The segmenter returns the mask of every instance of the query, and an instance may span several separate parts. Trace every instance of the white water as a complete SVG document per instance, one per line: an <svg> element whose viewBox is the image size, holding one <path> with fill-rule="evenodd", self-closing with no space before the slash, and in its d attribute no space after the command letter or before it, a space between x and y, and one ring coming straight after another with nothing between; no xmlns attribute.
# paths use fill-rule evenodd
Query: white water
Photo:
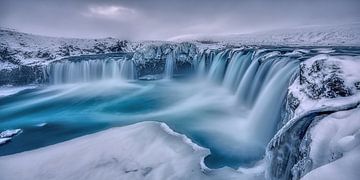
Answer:
<svg viewBox="0 0 360 180"><path fill-rule="evenodd" d="M219 83L220 82L224 87L232 92L237 100L238 112L241 113L231 120L219 121L216 126L226 130L223 133L236 138L239 146L237 150L239 154L251 156L255 154L260 155L264 152L264 148L276 131L277 125L281 117L281 110L287 90L291 76L295 73L298 60L292 60L288 57L284 57L273 55L272 56L265 54L260 55L255 52L249 52L233 51L235 52L222 51L216 55L212 61L207 78L212 81ZM230 121L233 123L226 123L226 121ZM202 68L198 71L204 71Z"/></svg>
<svg viewBox="0 0 360 180"><path fill-rule="evenodd" d="M175 54L172 53L168 54L166 58L165 71L165 78L167 79L171 79L173 76L175 64L174 61L175 61L174 59L174 55Z"/></svg>

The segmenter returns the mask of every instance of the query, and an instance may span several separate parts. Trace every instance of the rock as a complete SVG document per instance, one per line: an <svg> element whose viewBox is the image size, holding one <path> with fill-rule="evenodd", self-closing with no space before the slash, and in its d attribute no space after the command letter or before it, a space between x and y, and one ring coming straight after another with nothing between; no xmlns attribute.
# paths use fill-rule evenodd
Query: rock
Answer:
<svg viewBox="0 0 360 180"><path fill-rule="evenodd" d="M360 80L359 82L355 82L354 85L358 91L359 89L360 91Z"/></svg>
<svg viewBox="0 0 360 180"><path fill-rule="evenodd" d="M292 93L289 93L287 97L287 102L292 111L296 111L295 110L300 104L300 103L299 99L295 97Z"/></svg>
<svg viewBox="0 0 360 180"><path fill-rule="evenodd" d="M339 96L344 97L352 95L350 88L346 87L344 84L344 80L341 78L336 74L331 74L330 76L325 79L324 80L323 82L325 90L324 95L324 97L331 98L335 98Z"/></svg>
<svg viewBox="0 0 360 180"><path fill-rule="evenodd" d="M351 87L347 87L344 82L344 77L343 72L336 62L332 61L328 61L325 59L318 59L311 63L303 62L300 66L300 85L302 85L302 90L306 95L312 99L329 98L344 97L352 95Z"/></svg>

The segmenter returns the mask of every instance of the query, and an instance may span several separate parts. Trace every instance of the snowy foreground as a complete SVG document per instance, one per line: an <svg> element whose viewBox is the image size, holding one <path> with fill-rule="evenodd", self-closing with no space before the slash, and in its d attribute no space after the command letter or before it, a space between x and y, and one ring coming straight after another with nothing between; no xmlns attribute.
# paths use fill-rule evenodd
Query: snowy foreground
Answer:
<svg viewBox="0 0 360 180"><path fill-rule="evenodd" d="M162 123L150 122L144 122L133 125L111 129L43 148L0 158L0 169L1 179L12 180L23 180L27 179L46 180L44 179L72 180L87 179L85 180L111 179L115 178L120 179L223 179L263 179L262 172L256 173L246 174L227 168L216 170L211 170L205 167L202 162L203 158L209 154L209 150L198 146L185 137L172 131L169 127Z"/></svg>

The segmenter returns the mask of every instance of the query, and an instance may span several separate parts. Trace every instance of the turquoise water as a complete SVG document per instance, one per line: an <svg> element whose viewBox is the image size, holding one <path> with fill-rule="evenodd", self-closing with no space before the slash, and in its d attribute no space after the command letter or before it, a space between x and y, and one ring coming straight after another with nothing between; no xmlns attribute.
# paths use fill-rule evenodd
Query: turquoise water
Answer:
<svg viewBox="0 0 360 180"><path fill-rule="evenodd" d="M232 118L242 115L237 112L235 98L227 90L218 86L194 81L161 80L157 81L135 81L129 82L112 80L114 81L101 81L88 83L68 84L52 86L44 86L33 89L24 90L16 94L0 98L0 129L8 129L19 128L23 129L23 133L13 139L11 143L1 146L0 155L5 155L34 149L67 140L80 136L113 127L126 125L142 121L158 121L165 122L173 129L178 132L183 133L202 146L210 148L213 154L208 160L211 167L220 167L226 164L235 167L244 163L249 163L258 158L249 156L242 157L236 154L236 139L224 134L221 126L215 125L222 121L224 124L231 123Z"/></svg>

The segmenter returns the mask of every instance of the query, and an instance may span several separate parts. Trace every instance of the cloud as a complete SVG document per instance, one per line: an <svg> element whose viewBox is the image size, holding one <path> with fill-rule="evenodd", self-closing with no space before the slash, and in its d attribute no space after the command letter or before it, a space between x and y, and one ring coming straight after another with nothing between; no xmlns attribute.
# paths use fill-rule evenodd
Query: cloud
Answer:
<svg viewBox="0 0 360 180"><path fill-rule="evenodd" d="M86 12L82 13L85 17L92 18L105 18L115 20L128 20L136 18L138 16L138 12L136 10L129 8L121 6L113 5L91 5L87 8Z"/></svg>
<svg viewBox="0 0 360 180"><path fill-rule="evenodd" d="M85 38L114 37L135 40L162 40L187 34L206 35L216 35L228 33L246 33L311 25L333 25L360 22L360 0L303 0L299 1L293 0L171 0L47 0L0 0L0 26L12 28L25 32L53 36Z"/></svg>

